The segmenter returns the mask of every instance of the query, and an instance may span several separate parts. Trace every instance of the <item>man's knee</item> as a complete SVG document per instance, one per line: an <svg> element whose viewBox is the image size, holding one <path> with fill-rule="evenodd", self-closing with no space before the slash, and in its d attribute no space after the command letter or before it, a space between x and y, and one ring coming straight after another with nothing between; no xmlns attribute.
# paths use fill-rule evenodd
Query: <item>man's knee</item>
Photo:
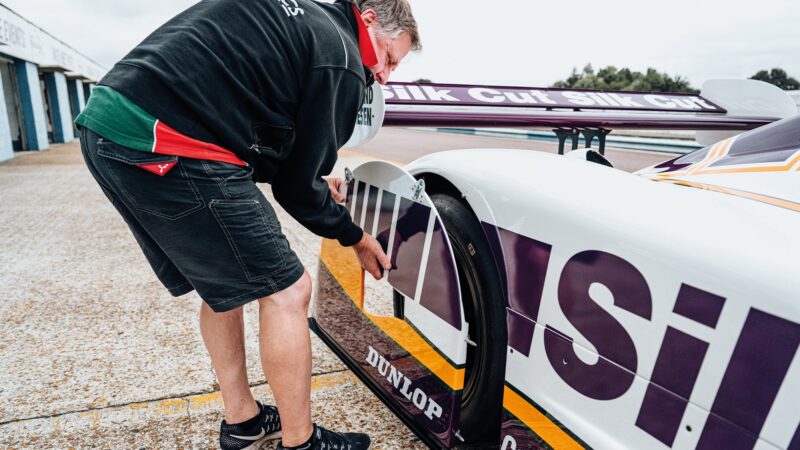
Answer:
<svg viewBox="0 0 800 450"><path fill-rule="evenodd" d="M312 283L310 277L306 271L301 278L291 286L284 290L267 297L260 299L259 302L261 308L275 308L290 309L305 313L308 309L312 291Z"/></svg>
<svg viewBox="0 0 800 450"><path fill-rule="evenodd" d="M297 299L303 304L303 310L307 309L309 304L312 293L312 282L308 272L304 272L303 276L293 285L289 289L293 290L292 294Z"/></svg>
<svg viewBox="0 0 800 450"><path fill-rule="evenodd" d="M240 306L234 309L222 312L217 312L205 302L202 302L200 309L201 318L210 318L216 320L220 320L227 319L229 320L240 319L243 315L244 308Z"/></svg>

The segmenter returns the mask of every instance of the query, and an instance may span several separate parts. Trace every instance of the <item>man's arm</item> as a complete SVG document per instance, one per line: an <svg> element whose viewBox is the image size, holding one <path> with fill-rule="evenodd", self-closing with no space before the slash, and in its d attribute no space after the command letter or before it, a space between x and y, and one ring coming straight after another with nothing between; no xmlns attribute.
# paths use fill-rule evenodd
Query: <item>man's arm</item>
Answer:
<svg viewBox="0 0 800 450"><path fill-rule="evenodd" d="M342 205L338 205L331 195L328 184L322 177L330 173L336 163L338 150L346 142L353 130L357 113L362 101L363 84L360 78L344 69L324 68L312 70L308 78L295 122L295 144L288 159L282 163L272 183L273 192L277 201L288 213L309 230L322 237L336 239L344 246L352 246L362 239L363 231L353 223L348 211Z"/></svg>

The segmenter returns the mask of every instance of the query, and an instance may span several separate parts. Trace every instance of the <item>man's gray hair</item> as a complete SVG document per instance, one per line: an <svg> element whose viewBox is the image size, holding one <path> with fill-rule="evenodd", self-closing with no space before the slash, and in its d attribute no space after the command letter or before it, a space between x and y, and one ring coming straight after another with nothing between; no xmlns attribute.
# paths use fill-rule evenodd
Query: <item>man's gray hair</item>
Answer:
<svg viewBox="0 0 800 450"><path fill-rule="evenodd" d="M361 12L372 9L376 12L378 24L377 28L378 32L391 39L399 37L403 33L408 33L411 39L411 51L419 51L422 47L418 30L417 24L412 12L411 7L407 0L354 0L355 4Z"/></svg>

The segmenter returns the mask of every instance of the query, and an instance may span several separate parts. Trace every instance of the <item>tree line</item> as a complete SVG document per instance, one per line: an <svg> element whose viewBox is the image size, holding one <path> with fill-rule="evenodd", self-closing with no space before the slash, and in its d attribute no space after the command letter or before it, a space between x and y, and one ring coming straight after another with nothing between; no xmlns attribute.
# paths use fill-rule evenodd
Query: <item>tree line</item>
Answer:
<svg viewBox="0 0 800 450"><path fill-rule="evenodd" d="M686 78L679 76L673 76L660 72L653 68L648 68L645 72L633 71L627 68L618 68L614 66L607 66L596 71L591 64L587 64L580 72L574 67L570 76L563 80L555 82L551 87L558 88L590 89L631 91L658 92L699 93L699 90L692 86ZM770 70L761 70L749 78L772 84L784 90L800 90L800 82L787 74L786 70L779 68L774 68ZM413 81L417 83L431 83L431 79L421 78Z"/></svg>
<svg viewBox="0 0 800 450"><path fill-rule="evenodd" d="M614 66L607 66L596 71L591 64L587 64L581 71L574 69L568 78L556 82L550 87L559 88L568 88L657 92L674 92L699 93L699 90L692 86L686 78L679 76L673 76L660 72L653 68L648 68L645 72L633 71L627 68L618 68ZM800 89L800 83L794 78L789 76L786 71L780 68L774 68L768 71L763 69L749 78L759 80L775 85L784 90L795 90Z"/></svg>

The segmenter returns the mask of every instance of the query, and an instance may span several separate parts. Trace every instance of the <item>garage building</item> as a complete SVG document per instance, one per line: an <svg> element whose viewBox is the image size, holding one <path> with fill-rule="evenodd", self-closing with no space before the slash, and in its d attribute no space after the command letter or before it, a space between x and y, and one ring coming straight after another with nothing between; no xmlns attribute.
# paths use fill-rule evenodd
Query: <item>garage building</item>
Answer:
<svg viewBox="0 0 800 450"><path fill-rule="evenodd" d="M73 120L84 107L93 87L106 71L102 66L0 3L0 92L3 96L0 106L0 161L13 158L14 152L45 150L53 143L67 143L77 138Z"/></svg>

